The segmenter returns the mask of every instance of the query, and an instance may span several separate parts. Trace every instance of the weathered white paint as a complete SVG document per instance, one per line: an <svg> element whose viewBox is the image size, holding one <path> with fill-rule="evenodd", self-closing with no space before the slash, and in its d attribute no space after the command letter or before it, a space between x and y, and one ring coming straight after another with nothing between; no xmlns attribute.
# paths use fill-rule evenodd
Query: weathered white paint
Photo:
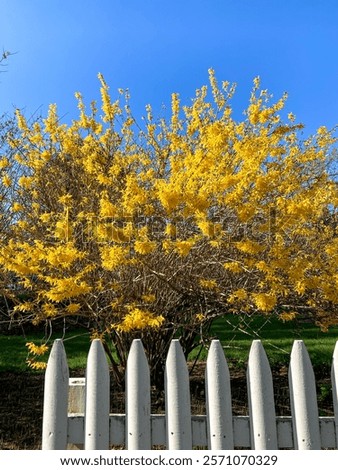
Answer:
<svg viewBox="0 0 338 470"><path fill-rule="evenodd" d="M309 355L304 343L302 340L296 340L293 345L290 364L289 373L290 398L293 421L294 444L296 449L303 450L317 450L321 448L320 434L318 414L318 410L315 379L313 369Z"/></svg>
<svg viewBox="0 0 338 470"><path fill-rule="evenodd" d="M150 376L148 363L141 340L137 339L133 341L129 353L126 371L126 440L128 449L135 450L141 449L144 450L151 448L151 437L150 414L151 410L150 389Z"/></svg>
<svg viewBox="0 0 338 470"><path fill-rule="evenodd" d="M335 418L336 441L336 446L338 449L338 342L337 340L335 347L333 355L331 371L332 392L333 396L333 403Z"/></svg>
<svg viewBox="0 0 338 470"><path fill-rule="evenodd" d="M67 419L69 372L66 355L62 340L59 339L54 342L49 358L45 378L44 400L43 413L42 450L49 450L53 449L60 450L67 448Z"/></svg>
<svg viewBox="0 0 338 470"><path fill-rule="evenodd" d="M110 386L108 365L103 346L100 340L96 339L92 341L88 356L86 374L86 394L85 417L85 450L104 450L109 448L109 422L110 400Z"/></svg>
<svg viewBox="0 0 338 470"><path fill-rule="evenodd" d="M318 417L313 369L304 344L300 341L294 341L289 371L292 411L293 417L275 417L277 439L273 436L273 415L271 373L263 346L258 342L254 342L250 352L247 375L250 416L231 416L231 393L228 367L220 344L217 340L211 344L206 367L206 403L207 415L191 416L188 369L179 341L173 341L167 357L165 379L166 415L150 415L148 368L141 342L137 340L133 344L128 358L126 398L126 414L109 414L109 377L107 363L102 345L99 341L94 341L88 354L87 377L68 381L72 397L74 387L78 396L82 398L86 386L86 403L84 412L82 403L76 408L74 403L68 406L76 413L67 412L68 369L62 343L59 339L53 346L46 373L43 433L43 449L66 449L68 443L89 448L107 448L111 446L124 446L128 448L148 448L154 446L176 449L187 449L198 446L216 449L223 447L264 448L263 439L268 448L273 447L271 443L275 440L275 448L289 449L300 448L338 448L337 430L337 371L338 341L333 355L332 378L335 413L336 417ZM259 428L264 438L254 436ZM142 403L146 404L142 410L137 409ZM271 414L264 409L265 405L271 410ZM136 423L129 418L134 414Z"/></svg>
<svg viewBox="0 0 338 470"><path fill-rule="evenodd" d="M277 435L276 420L272 374L266 353L260 340L254 340L250 349L247 372L247 381L251 436L251 447L255 449L277 449Z"/></svg>
<svg viewBox="0 0 338 470"><path fill-rule="evenodd" d="M166 414L167 438L167 448L171 450L184 450L192 448L192 436L191 413L189 378L188 369L182 348L178 340L173 340L170 345L166 361L165 376L165 392Z"/></svg>
<svg viewBox="0 0 338 470"><path fill-rule="evenodd" d="M206 388L206 409L208 436L208 448L214 450L230 450L234 448L233 437L232 410L231 396L230 377L229 370L220 341L214 339L211 343L207 359L205 376Z"/></svg>

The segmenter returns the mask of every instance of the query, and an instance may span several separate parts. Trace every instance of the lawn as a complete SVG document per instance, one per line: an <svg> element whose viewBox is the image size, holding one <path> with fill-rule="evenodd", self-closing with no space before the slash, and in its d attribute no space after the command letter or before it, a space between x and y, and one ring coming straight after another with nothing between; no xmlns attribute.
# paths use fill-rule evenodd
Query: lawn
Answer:
<svg viewBox="0 0 338 470"><path fill-rule="evenodd" d="M310 322L296 320L283 322L275 316L263 317L259 316L247 317L239 317L234 315L231 315L215 320L211 331L213 336L220 339L224 348L225 354L229 361L234 361L245 364L248 358L250 347L253 339L257 339L261 340L268 357L271 365L284 364L288 365L292 347L294 340L303 340L308 350L312 363L315 367L323 365L331 365L332 356L338 336L338 327L332 327L326 332L321 331L319 327Z"/></svg>
<svg viewBox="0 0 338 470"><path fill-rule="evenodd" d="M251 343L254 338L261 340L268 356L271 366L283 364L288 365L293 341L298 338L303 340L309 352L314 367L330 366L333 352L338 336L338 327L331 328L328 332L323 332L316 326L308 322L291 321L283 323L275 317L241 317L234 315L228 315L215 321L211 330L212 337L220 339L227 359L230 365L244 367L247 361ZM16 336L10 336L0 335L0 371L22 372L30 370L26 364L27 350L25 344L30 341L41 344L41 335ZM70 369L73 370L81 368L85 368L87 356L90 344L89 333L85 330L76 330L65 333L64 343ZM194 360L197 356L201 360L206 360L207 350L198 348L190 355L189 359ZM52 339L62 336L57 334Z"/></svg>
<svg viewBox="0 0 338 470"><path fill-rule="evenodd" d="M32 341L38 345L43 344L41 340L43 335L33 334L29 334L25 336L8 335L10 336L0 335L0 372L14 372L33 371L26 363L27 353L26 343ZM68 360L69 368L73 370L85 367L87 356L90 344L89 333L85 330L80 329L72 331L66 333L64 337L64 344ZM63 334L54 334L49 342L52 344L53 339L61 338ZM48 359L48 353L43 358L44 360Z"/></svg>

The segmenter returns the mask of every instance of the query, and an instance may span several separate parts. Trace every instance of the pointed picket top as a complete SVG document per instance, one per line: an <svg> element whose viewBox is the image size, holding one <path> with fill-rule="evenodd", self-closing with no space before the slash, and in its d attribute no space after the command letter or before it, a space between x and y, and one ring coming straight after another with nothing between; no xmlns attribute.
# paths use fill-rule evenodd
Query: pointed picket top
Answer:
<svg viewBox="0 0 338 470"><path fill-rule="evenodd" d="M104 450L109 448L109 423L110 401L110 390L109 369L103 345L99 339L93 340L88 354L86 374L86 394L85 417L85 450Z"/></svg>
<svg viewBox="0 0 338 470"><path fill-rule="evenodd" d="M278 449L277 435L276 418L272 375L270 365L264 348L260 340L253 340L249 355L247 373L248 400L249 408L251 436L251 448L259 450L268 449Z"/></svg>
<svg viewBox="0 0 338 470"><path fill-rule="evenodd" d="M336 446L338 449L338 342L337 340L334 351L333 356L331 371L332 392L333 396L333 403L335 419L336 435Z"/></svg>
<svg viewBox="0 0 338 470"><path fill-rule="evenodd" d="M291 408L293 424L294 442L295 449L304 450L310 449L315 450L319 450L321 445L316 387L314 372L308 352L302 340L295 340L292 348L289 372L289 380Z"/></svg>
<svg viewBox="0 0 338 470"><path fill-rule="evenodd" d="M192 448L192 433L190 393L188 369L182 348L178 340L172 340L169 349L166 361L165 376L165 392L166 416L167 448L171 450L188 450Z"/></svg>
<svg viewBox="0 0 338 470"><path fill-rule="evenodd" d="M232 450L234 446L233 431L231 390L229 368L221 344L219 340L212 340L208 354L205 373L206 395L206 408L207 420L208 442L208 449L213 450Z"/></svg>
<svg viewBox="0 0 338 470"><path fill-rule="evenodd" d="M67 448L67 427L69 372L66 355L62 339L58 339L54 341L47 365L45 376L44 400L43 413L42 450L63 450Z"/></svg>
<svg viewBox="0 0 338 470"><path fill-rule="evenodd" d="M148 363L142 343L140 339L135 339L132 343L128 356L126 372L126 442L128 450L146 450L151 449L151 432L150 415L151 411L150 388L150 375Z"/></svg>

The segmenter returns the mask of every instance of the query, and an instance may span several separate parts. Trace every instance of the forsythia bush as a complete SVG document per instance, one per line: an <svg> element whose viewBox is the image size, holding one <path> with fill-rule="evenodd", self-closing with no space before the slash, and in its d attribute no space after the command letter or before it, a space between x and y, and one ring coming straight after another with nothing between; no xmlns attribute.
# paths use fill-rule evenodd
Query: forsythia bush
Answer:
<svg viewBox="0 0 338 470"><path fill-rule="evenodd" d="M314 136L302 142L299 136L302 127L291 114L282 119L286 95L275 103L256 78L244 119L238 123L232 116L231 99L235 87L227 83L218 86L213 70L209 70L210 86L200 88L190 106L181 106L179 95L173 93L171 117L155 120L149 105L143 127L137 124L130 109L128 92L120 90L116 102L111 99L107 85L101 75L102 116L93 102L88 112L81 95L77 93L79 116L70 126L61 122L54 104L45 120L30 125L21 113L17 113L20 135L9 140L15 155L12 163L21 166L11 209L13 215L10 240L0 250L1 263L26 293L13 312L35 323L70 316L84 317L93 330L93 335L104 338L108 353L111 340L119 359L111 358L117 378L125 362L131 339L135 336L142 337L153 371L161 371L165 350L174 335L179 335L186 354L195 346L216 317L231 312L277 314L284 320L306 312L325 328L337 320L338 289L337 184L331 171L336 160L334 133L321 126ZM3 186L10 189L12 182L7 169L7 160L4 156L0 162Z"/></svg>
<svg viewBox="0 0 338 470"><path fill-rule="evenodd" d="M17 135L18 130L14 118L3 115L0 118L0 238L0 245L5 246L9 243L11 235L10 227L14 224L15 215L12 209L15 203L16 197L16 186L18 174L18 166L13 157L14 152L7 143ZM3 325L11 322L11 312L13 292L11 292L11 288L12 278L11 274L2 267L0 271L0 291L1 295L0 306L0 333L3 329ZM4 53L2 60L7 57L8 53Z"/></svg>

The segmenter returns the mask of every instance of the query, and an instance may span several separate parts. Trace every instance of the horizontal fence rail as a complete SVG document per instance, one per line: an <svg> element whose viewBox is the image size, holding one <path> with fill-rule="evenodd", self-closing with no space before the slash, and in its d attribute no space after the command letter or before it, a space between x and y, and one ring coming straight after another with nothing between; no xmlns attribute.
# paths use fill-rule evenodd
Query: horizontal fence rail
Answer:
<svg viewBox="0 0 338 470"><path fill-rule="evenodd" d="M191 449L200 447L215 450L230 450L235 448L268 449L338 449L338 340L334 349L331 372L334 417L319 417L318 410L315 376L307 349L301 340L294 341L289 364L289 380L291 416L276 416L272 373L264 347L259 339L252 342L247 366L248 416L233 416L232 410L230 373L221 343L217 340L212 340L206 363L205 379L206 415L192 415L188 368L179 340L172 340L166 360L165 377L165 414L151 414L151 388L149 368L141 340L134 340L130 349L126 369L125 414L110 414L110 383L108 363L100 340L93 340L88 354L86 378L70 379L65 351L61 340L56 340L53 345L46 370L43 417L42 449L68 449L71 445L89 450L114 448L139 449L145 450L160 446L167 449Z"/></svg>

